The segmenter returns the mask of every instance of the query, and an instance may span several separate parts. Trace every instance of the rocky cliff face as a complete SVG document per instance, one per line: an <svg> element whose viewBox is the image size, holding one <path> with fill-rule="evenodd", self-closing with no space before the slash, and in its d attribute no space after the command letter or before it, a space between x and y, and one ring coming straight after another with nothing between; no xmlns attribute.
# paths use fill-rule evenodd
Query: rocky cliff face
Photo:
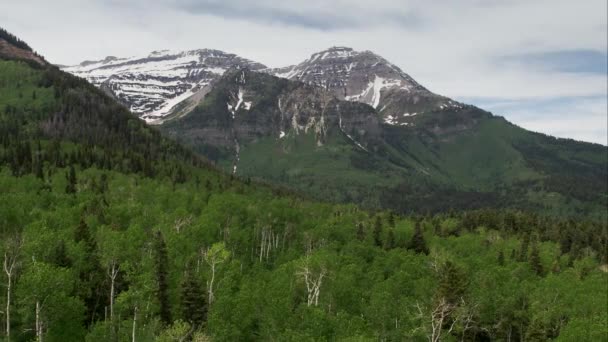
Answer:
<svg viewBox="0 0 608 342"><path fill-rule="evenodd" d="M206 49L182 52L156 51L144 57L122 58L108 57L100 61L86 61L77 66L65 67L64 70L86 79L105 90L130 108L132 112L150 123L159 124L172 117L186 115L202 100L211 89L214 83L226 70L246 68L255 71L262 71L280 77L313 85L333 94L337 99L368 104L377 110L383 123L391 125L405 126L413 124L413 117L427 112L447 109L451 111L462 109L465 105L433 93L422 86L398 67L370 51L358 51L345 47L334 47L314 54L301 63L288 67L272 69L266 68L261 64L222 51Z"/></svg>
<svg viewBox="0 0 608 342"><path fill-rule="evenodd" d="M234 164L233 173L237 171L240 147L244 144L250 144L261 138L272 137L278 141L302 134L314 135L316 146L323 146L330 134L342 134L359 148L366 151L373 147L381 134L380 122L373 108L362 104L339 100L330 92L318 87L282 79L266 74L243 69L228 73L218 81L203 103L186 116L164 124L162 128L177 138L188 140L192 145L201 144L227 151L234 154Z"/></svg>
<svg viewBox="0 0 608 342"><path fill-rule="evenodd" d="M0 39L0 58L14 59L27 60L32 61L40 65L46 65L47 63L44 59L36 54L30 50L18 47L1 38Z"/></svg>
<svg viewBox="0 0 608 342"><path fill-rule="evenodd" d="M86 61L76 66L64 67L65 71L84 78L105 90L114 96L134 113L150 123L159 123L180 104L192 97L208 92L213 82L229 69L246 67L253 70L257 70L265 68L264 66L240 57L217 50L203 49L183 52L155 51L144 57L118 58L110 56L100 61Z"/></svg>
<svg viewBox="0 0 608 342"><path fill-rule="evenodd" d="M347 47L334 47L314 54L300 64L283 68L265 70L277 76L300 81L323 88L333 93L337 98L345 100L365 103L375 108L380 114L385 124L406 126L412 124L412 117L429 111L445 109L457 109L463 105L445 97L434 94L419 84L411 77L395 65L370 51L359 52Z"/></svg>

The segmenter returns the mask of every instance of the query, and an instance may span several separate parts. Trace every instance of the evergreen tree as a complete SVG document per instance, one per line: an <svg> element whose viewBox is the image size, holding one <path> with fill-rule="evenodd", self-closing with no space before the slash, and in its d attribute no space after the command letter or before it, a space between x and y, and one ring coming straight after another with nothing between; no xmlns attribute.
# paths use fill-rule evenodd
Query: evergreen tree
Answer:
<svg viewBox="0 0 608 342"><path fill-rule="evenodd" d="M524 234L522 238L518 259L518 261L523 262L527 260L528 252L529 247L530 237L528 234Z"/></svg>
<svg viewBox="0 0 608 342"><path fill-rule="evenodd" d="M498 263L500 266L504 266L505 264L505 258L503 250L500 250L498 253L498 257L497 259Z"/></svg>
<svg viewBox="0 0 608 342"><path fill-rule="evenodd" d="M532 249L530 255L529 262L532 268L537 275L542 276L544 272L541 260L539 254L538 244L535 243L532 247Z"/></svg>
<svg viewBox="0 0 608 342"><path fill-rule="evenodd" d="M394 228L395 226L395 217L393 212L391 211L389 211L388 218L388 223L390 227Z"/></svg>
<svg viewBox="0 0 608 342"><path fill-rule="evenodd" d="M450 304L457 305L461 298L465 296L468 287L467 274L462 268L450 261L446 261L439 269L439 281L436 295L437 299L444 298Z"/></svg>
<svg viewBox="0 0 608 342"><path fill-rule="evenodd" d="M53 252L53 254L51 258L52 263L60 267L71 267L72 263L72 262L68 255L67 254L66 248L64 240L60 240Z"/></svg>
<svg viewBox="0 0 608 342"><path fill-rule="evenodd" d="M188 263L181 286L181 306L182 318L189 323L195 328L200 328L202 324L206 321L207 309L206 296L202 289L200 284L196 278L196 274L192 266L192 263Z"/></svg>
<svg viewBox="0 0 608 342"><path fill-rule="evenodd" d="M168 289L168 257L167 248L162 233L158 230L155 234L154 244L155 258L155 268L157 284L156 292L160 307L160 318L163 323L168 325L172 322L170 309L170 305Z"/></svg>
<svg viewBox="0 0 608 342"><path fill-rule="evenodd" d="M382 231L382 222L380 216L376 216L374 226L373 234L374 244L379 247L382 247L382 237L381 239Z"/></svg>
<svg viewBox="0 0 608 342"><path fill-rule="evenodd" d="M88 261L85 267L82 268L79 274L79 278L82 285L79 288L78 293L84 302L86 309L87 324L91 324L99 317L103 317L103 305L100 304L107 292L104 288L104 284L105 276L101 266L97 252L97 245L95 240L91 234L89 226L85 222L84 217L81 217L80 222L74 233L74 241L84 244L84 249L85 259Z"/></svg>
<svg viewBox="0 0 608 342"><path fill-rule="evenodd" d="M429 251L422 231L421 226L419 221L417 221L415 227L414 234L409 244L408 249L410 249L420 254L420 253L427 254L428 256Z"/></svg>
<svg viewBox="0 0 608 342"><path fill-rule="evenodd" d="M66 174L66 178L68 183L66 186L66 193L71 194L77 193L76 192L76 185L77 181L75 169L74 168L71 164L68 173Z"/></svg>
<svg viewBox="0 0 608 342"><path fill-rule="evenodd" d="M388 250L394 249L396 247L396 243L395 238L394 231L393 229L389 229L387 233L387 236L385 244L385 249Z"/></svg>
<svg viewBox="0 0 608 342"><path fill-rule="evenodd" d="M357 230L356 232L357 238L360 242L361 241L365 240L365 231L363 223L359 222L357 225Z"/></svg>

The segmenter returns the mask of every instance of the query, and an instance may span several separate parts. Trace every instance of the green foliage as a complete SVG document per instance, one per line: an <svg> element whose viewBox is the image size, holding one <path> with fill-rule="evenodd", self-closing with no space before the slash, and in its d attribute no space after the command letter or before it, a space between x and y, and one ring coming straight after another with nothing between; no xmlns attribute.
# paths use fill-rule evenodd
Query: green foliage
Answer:
<svg viewBox="0 0 608 342"><path fill-rule="evenodd" d="M5 168L0 174L3 239L21 232L26 243L21 249L20 261L37 260L22 266L14 300L13 331L33 329L36 291L52 299L44 309L61 310L48 317L45 338L66 329L93 342L131 338L134 320L137 340L150 341L156 336L171 338L185 334L206 336L214 340L267 340L273 337L291 340L426 339L416 304L430 309L439 297L447 298L457 308L450 317L462 317L474 311L474 324L467 328L458 320L452 337L500 339L524 337L540 329L547 336L597 336L597 317L608 317L605 307L593 304L607 299L604 290L608 275L599 269L600 254L575 257L571 268L567 266L568 254L561 256L560 272L536 275L531 262L506 259L501 267L496 259L499 252L519 249L522 230L536 231L540 239L529 250L537 249L543 268L552 264L560 254L560 235L543 234L542 223L523 213L493 227L495 219L510 218L509 214L476 212L424 218L394 216L395 228L385 228L384 240L394 233L395 247L377 246L371 235L357 239L358 226L374 227L376 216L386 217L387 213L370 214L355 207L315 203L288 197L276 198L262 187L227 183L223 190L196 190L196 178L174 186L171 179L152 179L136 175L89 168L79 171L79 188L75 194L65 194L65 168L44 180L31 175L16 178ZM158 291L158 231L162 232L166 253L166 300L182 323L161 325ZM416 253L401 246L435 222L440 229L426 229L423 236L429 254ZM109 313L111 263L119 266L115 286L114 320L104 319ZM201 171L199 181L217 184L217 175ZM317 297L312 283L305 282L305 266L309 271L309 280L318 280L323 273ZM207 291L213 277L213 303L208 306ZM106 191L99 192L101 174L106 174ZM32 332L13 339L19 341L34 337ZM264 248L264 257L260 259L261 241L270 241ZM51 188L40 193L38 189L48 182ZM73 304L55 307L54 300ZM41 281L31 279L39 273Z"/></svg>
<svg viewBox="0 0 608 342"><path fill-rule="evenodd" d="M560 220L514 210L481 210L424 216L398 216L388 212L369 213L355 206L313 202L252 182L244 182L214 171L185 149L161 137L91 86L52 69L32 69L21 63L0 61L0 96L0 124L0 240L13 242L1 245L0 256L17 258L16 276L11 279L15 296L11 304L12 341L32 341L38 335L50 341L139 341L264 341L268 340L317 341L426 340L431 310L443 299L449 306L447 325L438 325L445 340L520 340L524 339L603 340L606 336L607 303L606 249L608 232L605 221ZM502 252L517 251L524 258L496 258ZM19 95L35 88L36 98ZM543 272L556 262L555 272ZM0 305L5 310L6 296L2 295ZM1 285L9 285L3 272Z"/></svg>

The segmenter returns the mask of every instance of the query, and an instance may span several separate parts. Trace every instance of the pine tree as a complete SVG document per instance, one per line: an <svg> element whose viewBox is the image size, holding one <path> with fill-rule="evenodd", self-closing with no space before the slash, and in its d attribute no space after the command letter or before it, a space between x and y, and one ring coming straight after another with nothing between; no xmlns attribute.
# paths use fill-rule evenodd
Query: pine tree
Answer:
<svg viewBox="0 0 608 342"><path fill-rule="evenodd" d="M87 262L86 266L80 271L79 276L81 284L79 288L79 296L83 299L86 309L87 324L92 324L96 317L103 317L103 307L100 303L106 292L104 289L105 276L98 258L96 242L92 236L90 230L83 217L81 217L80 222L75 231L74 236L74 241L83 243L85 256Z"/></svg>
<svg viewBox="0 0 608 342"><path fill-rule="evenodd" d="M388 223L390 227L394 228L395 226L395 220L394 213L391 211L389 211L388 219Z"/></svg>
<svg viewBox="0 0 608 342"><path fill-rule="evenodd" d="M393 229L389 229L387 233L387 236L385 244L385 249L388 250L394 249L396 247L396 243L395 238L394 231Z"/></svg>
<svg viewBox="0 0 608 342"><path fill-rule="evenodd" d="M467 276L466 272L460 267L450 261L446 261L439 269L439 281L436 296L437 299L444 298L450 304L457 305L461 299L466 293L468 285Z"/></svg>
<svg viewBox="0 0 608 342"><path fill-rule="evenodd" d="M416 252L417 253L422 253L428 255L429 251L425 241L419 220L418 222L416 222L414 234L409 244L408 249L410 249Z"/></svg>
<svg viewBox="0 0 608 342"><path fill-rule="evenodd" d="M157 284L157 288L156 292L160 307L160 318L163 323L168 325L172 323L168 289L168 257L167 248L162 233L158 230L155 234L154 246L155 256L155 267Z"/></svg>
<svg viewBox="0 0 608 342"><path fill-rule="evenodd" d="M60 240L58 244L55 248L53 252L53 254L51 258L52 263L60 267L71 267L72 263L72 261L71 260L67 254L66 248L64 240Z"/></svg>
<svg viewBox="0 0 608 342"><path fill-rule="evenodd" d="M523 262L527 260L529 246L530 238L528 234L524 234L523 238L522 239L521 245L518 258L518 261Z"/></svg>
<svg viewBox="0 0 608 342"><path fill-rule="evenodd" d="M498 257L497 259L498 263L500 266L504 266L505 264L505 258L503 250L500 250L498 253Z"/></svg>
<svg viewBox="0 0 608 342"><path fill-rule="evenodd" d="M207 310L206 296L202 289L200 284L196 278L196 275L193 268L192 263L188 263L181 286L181 306L182 318L189 323L196 329L201 327L202 324L206 322Z"/></svg>
<svg viewBox="0 0 608 342"><path fill-rule="evenodd" d="M365 239L365 231L363 223L359 222L357 225L357 232L356 230L357 239L360 241L364 241Z"/></svg>
<svg viewBox="0 0 608 342"><path fill-rule="evenodd" d="M71 194L77 193L76 192L76 185L77 181L75 169L74 168L71 164L68 173L66 174L66 178L68 182L66 186L66 193Z"/></svg>
<svg viewBox="0 0 608 342"><path fill-rule="evenodd" d="M382 237L381 239L382 231L382 222L380 216L376 216L373 233L374 244L379 247L382 247Z"/></svg>
<svg viewBox="0 0 608 342"><path fill-rule="evenodd" d="M542 276L544 272L541 260L540 259L539 253L538 244L535 243L532 247L532 249L530 255L529 262L532 268L537 275Z"/></svg>

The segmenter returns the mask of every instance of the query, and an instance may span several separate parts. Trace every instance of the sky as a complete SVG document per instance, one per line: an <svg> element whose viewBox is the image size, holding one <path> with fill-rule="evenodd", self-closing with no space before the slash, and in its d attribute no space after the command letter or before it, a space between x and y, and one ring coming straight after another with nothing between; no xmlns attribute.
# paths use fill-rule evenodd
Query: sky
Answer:
<svg viewBox="0 0 608 342"><path fill-rule="evenodd" d="M71 65L87 60L101 59L109 55L121 57L145 55L154 50L183 50L211 48L234 53L274 68L299 63L315 52L334 46L349 46L357 50L370 50L386 58L433 92L484 108L525 128L555 136L608 144L608 78L607 74L608 48L607 0L601 0L333 0L52 0L0 0L0 25L22 39L53 63Z"/></svg>

